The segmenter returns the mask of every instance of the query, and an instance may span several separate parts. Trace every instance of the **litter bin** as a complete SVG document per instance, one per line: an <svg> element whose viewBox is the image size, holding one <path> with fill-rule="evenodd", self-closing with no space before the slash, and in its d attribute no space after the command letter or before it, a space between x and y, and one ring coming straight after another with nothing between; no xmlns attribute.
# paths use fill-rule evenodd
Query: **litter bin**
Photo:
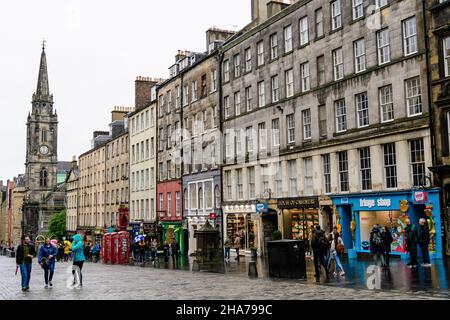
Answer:
<svg viewBox="0 0 450 320"><path fill-rule="evenodd" d="M307 279L306 270L305 247L304 241L294 240L281 240L275 241L268 242L268 251L269 273L270 277L297 279Z"/></svg>

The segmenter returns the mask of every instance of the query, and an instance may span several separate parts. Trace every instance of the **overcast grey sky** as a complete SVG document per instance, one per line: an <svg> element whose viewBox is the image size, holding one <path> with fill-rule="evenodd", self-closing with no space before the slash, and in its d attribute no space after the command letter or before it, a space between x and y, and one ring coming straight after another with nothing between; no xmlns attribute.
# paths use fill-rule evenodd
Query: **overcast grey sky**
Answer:
<svg viewBox="0 0 450 320"><path fill-rule="evenodd" d="M250 0L173 0L169 1L137 0L122 1L116 0L40 0L0 1L0 181L24 172L26 137L26 119L31 106L31 97L36 88L42 39L47 39L47 56L50 89L53 94L59 118L58 160L67 160L88 150L92 133L96 129L107 130L112 106L134 106L134 80L137 75L167 78L168 68L174 61L174 55L179 50L205 51L205 31L212 26L228 29L241 28L250 21Z"/></svg>

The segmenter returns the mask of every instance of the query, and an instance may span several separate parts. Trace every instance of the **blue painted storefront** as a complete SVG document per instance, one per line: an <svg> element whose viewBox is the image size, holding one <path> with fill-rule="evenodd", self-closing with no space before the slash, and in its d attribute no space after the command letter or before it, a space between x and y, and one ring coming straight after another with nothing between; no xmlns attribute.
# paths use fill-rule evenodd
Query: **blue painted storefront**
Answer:
<svg viewBox="0 0 450 320"><path fill-rule="evenodd" d="M428 218L424 209L428 208L431 213L431 217L434 223L435 234L433 248L430 252L431 259L442 259L442 243L440 214L441 210L440 205L440 189L432 189L424 191L415 190L375 193L351 194L336 196L330 196L337 210L342 231L342 236L349 258L356 258L358 253L369 253L370 249L368 246L367 239L361 239L363 236L367 238L367 226L364 226L364 235L362 235L361 229L363 224L361 219L369 220L371 212L375 215L381 212L381 214L389 212L389 216L396 215L401 216L397 219L393 219L403 226L405 218L409 218L413 224L418 227L420 218ZM402 228L397 227L393 229L398 232L397 250L392 251L392 255L397 255L404 259L408 258L408 254L402 250ZM407 206L407 212L400 212L400 206L405 211L405 203ZM355 230L352 234L352 224Z"/></svg>

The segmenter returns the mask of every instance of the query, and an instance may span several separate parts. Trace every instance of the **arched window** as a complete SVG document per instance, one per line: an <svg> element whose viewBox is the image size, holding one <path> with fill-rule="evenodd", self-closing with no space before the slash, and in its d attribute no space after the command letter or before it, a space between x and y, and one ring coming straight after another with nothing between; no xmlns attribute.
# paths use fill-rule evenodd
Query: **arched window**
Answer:
<svg viewBox="0 0 450 320"><path fill-rule="evenodd" d="M215 206L216 208L220 208L221 204L221 196L220 189L218 185L216 185L214 190L215 200Z"/></svg>
<svg viewBox="0 0 450 320"><path fill-rule="evenodd" d="M40 187L47 187L48 183L47 185L47 172L45 168L42 168L40 172Z"/></svg>

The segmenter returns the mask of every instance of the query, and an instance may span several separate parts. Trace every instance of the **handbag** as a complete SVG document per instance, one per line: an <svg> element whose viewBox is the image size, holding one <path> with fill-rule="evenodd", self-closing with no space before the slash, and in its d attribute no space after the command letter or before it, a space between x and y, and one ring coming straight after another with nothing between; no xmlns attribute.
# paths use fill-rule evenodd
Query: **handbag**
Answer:
<svg viewBox="0 0 450 320"><path fill-rule="evenodd" d="M344 254L345 252L345 247L341 240L339 238L339 242L336 248L336 251L340 254Z"/></svg>
<svg viewBox="0 0 450 320"><path fill-rule="evenodd" d="M41 266L43 270L48 269L49 265L49 259L45 257L44 256L41 260Z"/></svg>

